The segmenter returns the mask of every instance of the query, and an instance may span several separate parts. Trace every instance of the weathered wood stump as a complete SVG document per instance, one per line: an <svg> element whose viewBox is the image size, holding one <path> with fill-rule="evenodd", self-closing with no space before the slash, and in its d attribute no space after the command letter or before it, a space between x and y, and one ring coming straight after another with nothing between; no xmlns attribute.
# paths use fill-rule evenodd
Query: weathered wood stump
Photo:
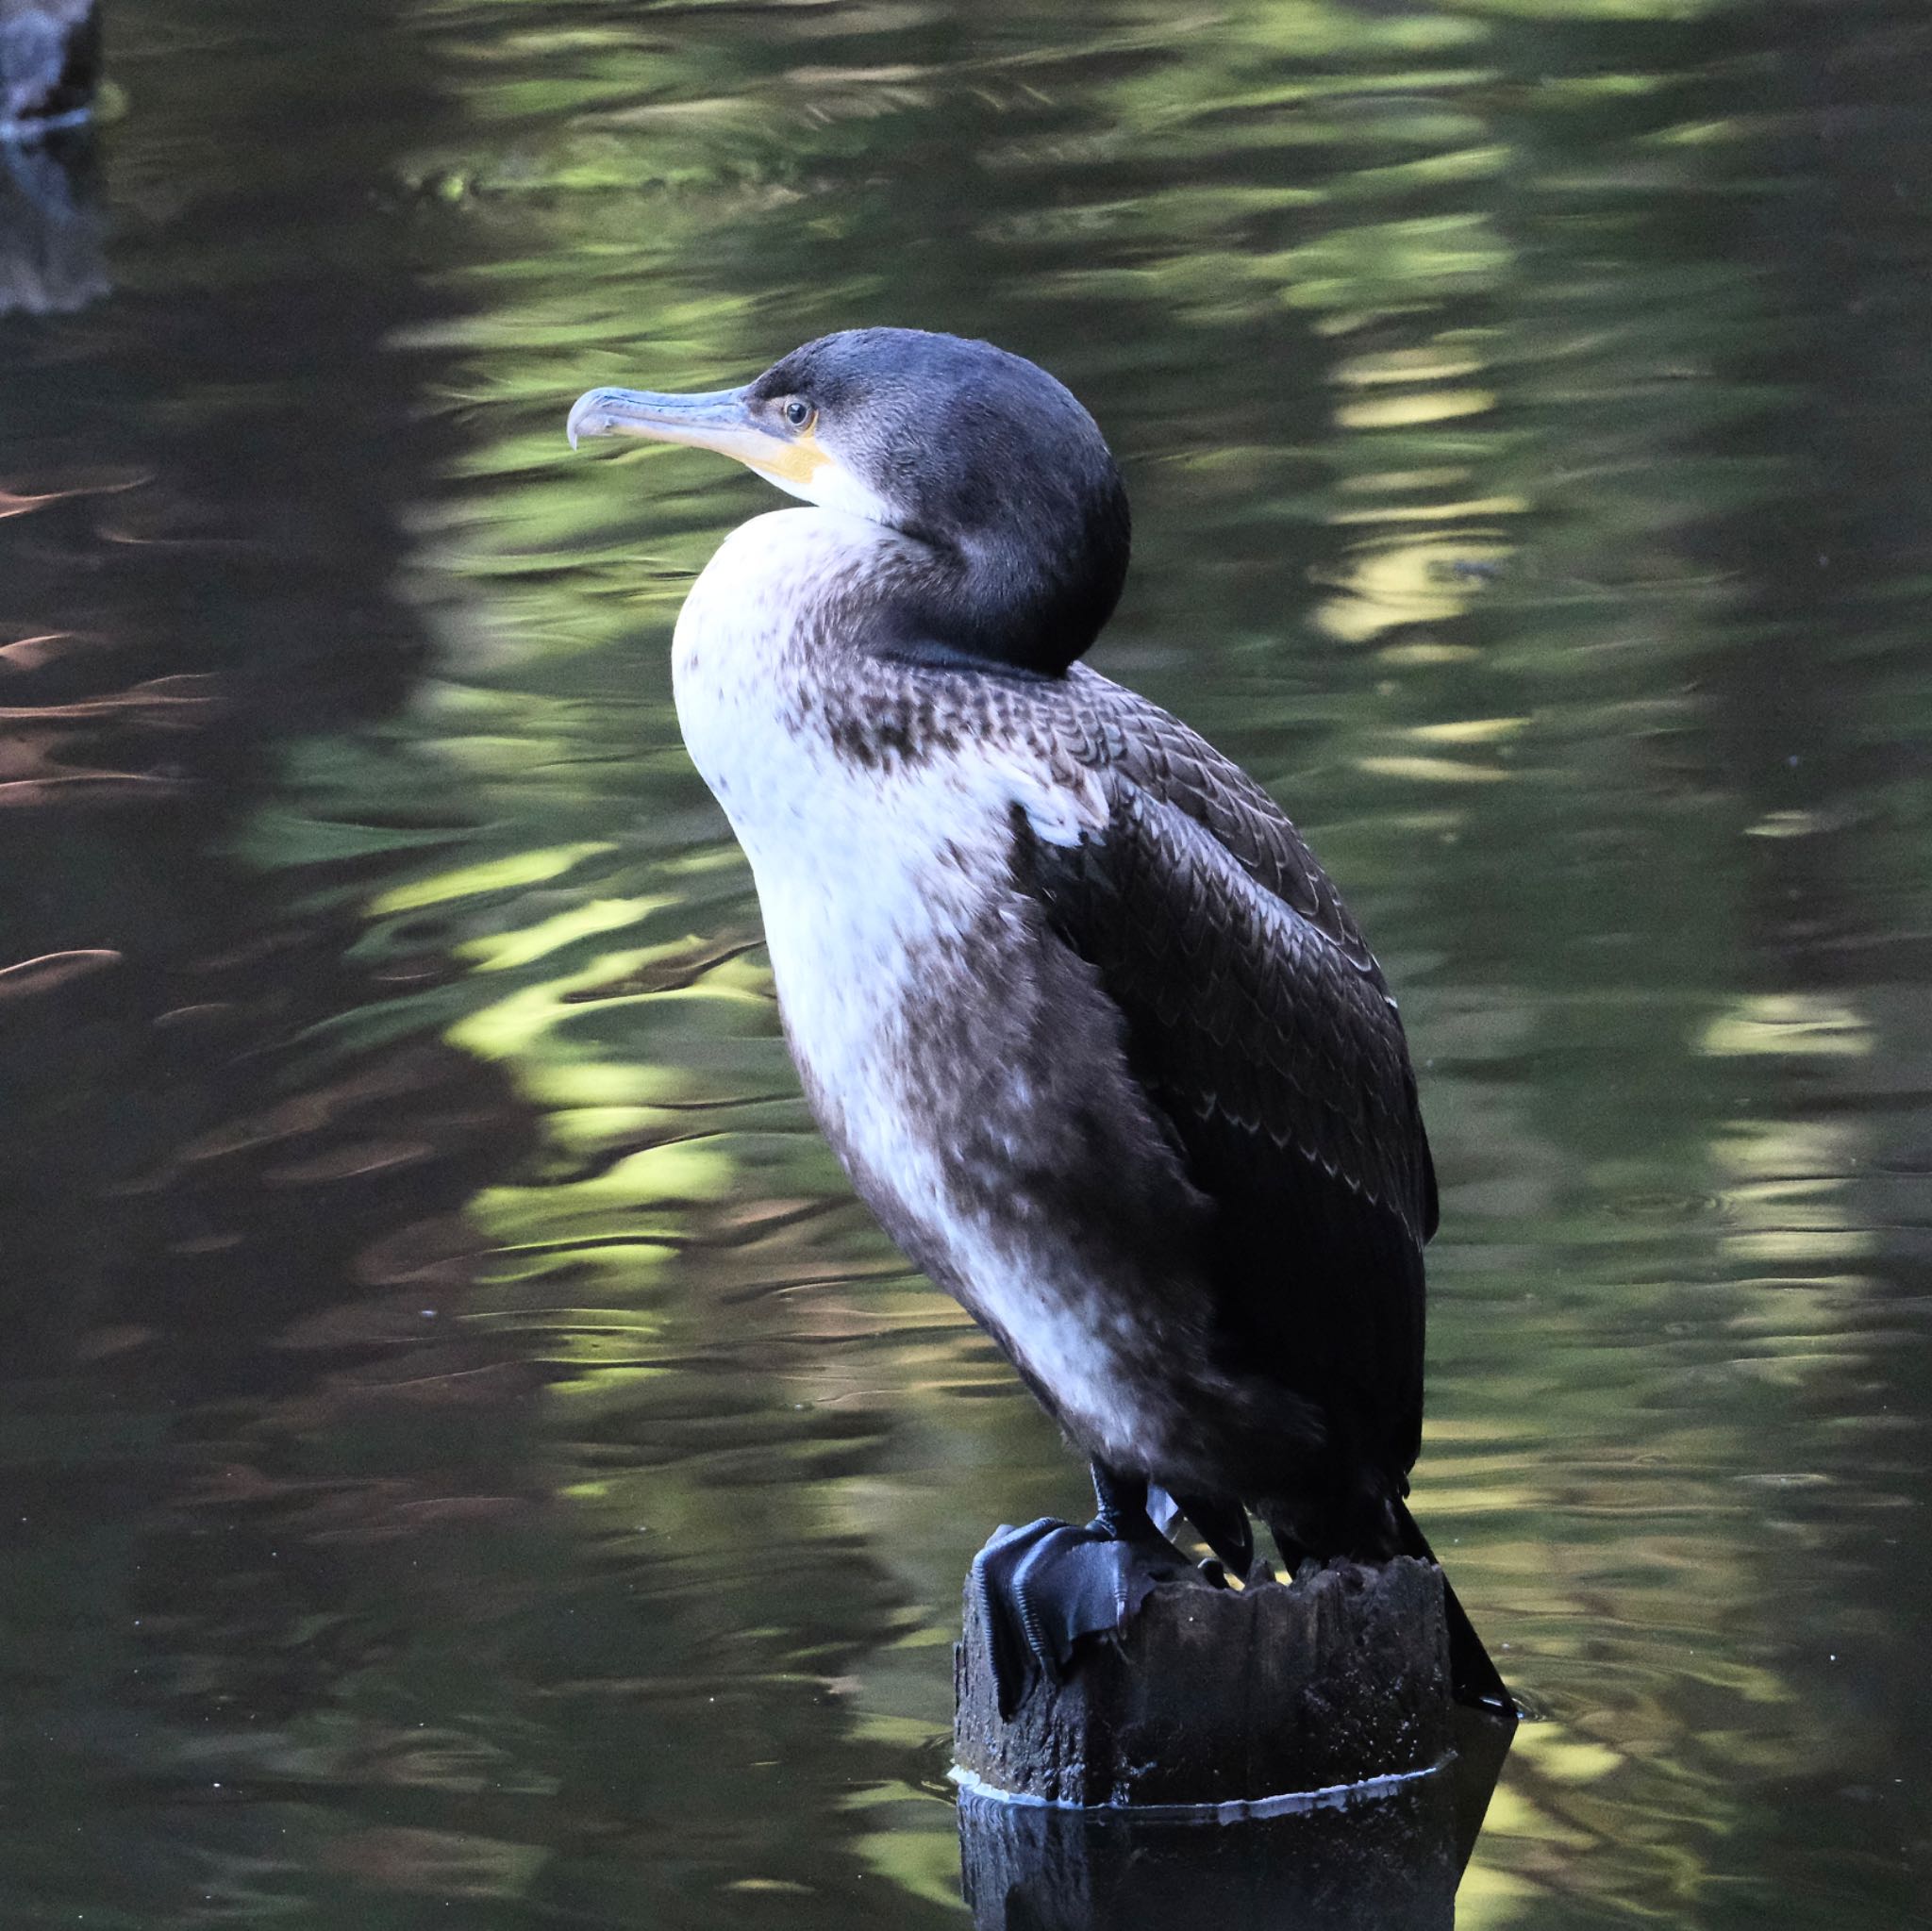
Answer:
<svg viewBox="0 0 1932 1931"><path fill-rule="evenodd" d="M1266 1581L1238 1591L1178 1582L1156 1588L1124 1631L1089 1643L1060 1685L1035 1678L1011 1720L999 1715L984 1623L970 1590L956 1664L955 1757L960 1769L991 1791L1050 1804L1079 1806L1249 1806L1431 1771L1452 1755L1448 1648L1441 1573L1431 1565L1402 1556L1377 1569L1333 1568L1289 1587Z"/></svg>
<svg viewBox="0 0 1932 1931"><path fill-rule="evenodd" d="M99 81L100 32L96 0L0 0L0 317L16 310L36 314L74 312L108 290L103 223L88 118Z"/></svg>
<svg viewBox="0 0 1932 1931"><path fill-rule="evenodd" d="M102 42L98 0L0 0L0 133L30 132L38 125L70 124L89 109L99 83Z"/></svg>
<svg viewBox="0 0 1932 1931"><path fill-rule="evenodd" d="M1238 1592L1190 1582L1160 1585L1124 1632L1088 1643L1060 1685L1034 1679L1010 1720L999 1715L984 1622L970 1590L956 1664L956 1757L962 1782L959 1814L963 1883L977 1931L1109 1931L1141 1923L1207 1931L1451 1931L1456 1890L1514 1727L1452 1702L1441 1575L1431 1564L1400 1557L1378 1570L1330 1569L1291 1587L1263 1582Z"/></svg>

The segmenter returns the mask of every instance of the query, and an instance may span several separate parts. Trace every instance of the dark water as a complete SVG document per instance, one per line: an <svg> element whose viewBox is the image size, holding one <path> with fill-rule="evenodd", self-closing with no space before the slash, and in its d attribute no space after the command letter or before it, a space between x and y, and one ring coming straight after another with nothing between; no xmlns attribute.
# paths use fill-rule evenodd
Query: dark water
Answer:
<svg viewBox="0 0 1932 1931"><path fill-rule="evenodd" d="M1091 403L1124 459L1141 531L1134 581L1098 660L1185 713L1279 791L1342 882L1403 994L1444 1185L1418 1510L1532 1707L1459 1900L1465 1927L1932 1923L1932 1572L1925 1516L1932 1396L1932 20L1915 1L1491 0L947 7L924 0L676 6L125 0L109 20L120 99L75 214L8 174L0 414L0 1921L12 1927L962 1924L945 1740L958 1578L991 1523L1083 1506L1080 1473L977 1335L897 1262L808 1127L778 1038L747 874L675 741L666 644L685 583L763 486L687 451L570 457L562 412L592 382L718 385L828 326L892 320L990 335L1049 364Z"/></svg>

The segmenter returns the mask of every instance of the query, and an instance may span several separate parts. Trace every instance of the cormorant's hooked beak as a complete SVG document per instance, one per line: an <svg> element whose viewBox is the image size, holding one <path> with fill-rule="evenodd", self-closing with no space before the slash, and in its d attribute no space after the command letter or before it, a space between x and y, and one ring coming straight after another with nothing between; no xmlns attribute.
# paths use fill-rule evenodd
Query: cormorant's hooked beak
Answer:
<svg viewBox="0 0 1932 1931"><path fill-rule="evenodd" d="M581 437L623 435L708 449L737 459L793 493L813 497L812 479L831 458L819 444L810 423L799 431L763 420L752 409L745 388L682 395L606 387L582 394L570 411L566 430L574 449Z"/></svg>

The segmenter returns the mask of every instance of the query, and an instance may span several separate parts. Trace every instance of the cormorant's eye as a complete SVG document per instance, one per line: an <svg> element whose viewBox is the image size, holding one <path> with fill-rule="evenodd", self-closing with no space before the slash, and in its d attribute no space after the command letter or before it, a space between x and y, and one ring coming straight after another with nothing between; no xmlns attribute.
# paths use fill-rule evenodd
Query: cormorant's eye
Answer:
<svg viewBox="0 0 1932 1931"><path fill-rule="evenodd" d="M811 406L802 398L792 397L784 404L783 413L787 423L795 428L802 429L809 424L815 413Z"/></svg>

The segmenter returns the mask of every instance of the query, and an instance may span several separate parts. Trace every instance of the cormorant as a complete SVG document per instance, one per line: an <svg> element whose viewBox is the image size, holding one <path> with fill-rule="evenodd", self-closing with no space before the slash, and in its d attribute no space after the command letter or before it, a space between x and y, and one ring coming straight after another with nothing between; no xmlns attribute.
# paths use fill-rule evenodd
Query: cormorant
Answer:
<svg viewBox="0 0 1932 1931"><path fill-rule="evenodd" d="M1119 1626L1153 1583L1185 1565L1149 1513L1185 1512L1225 1566L1245 1576L1254 1556L1248 1508L1267 1522L1287 1565L1430 1554L1405 1504L1423 1414L1424 1245L1438 1224L1437 1189L1403 1029L1381 971L1331 883L1269 793L1182 723L1078 661L1114 609L1129 561L1129 514L1122 477L1093 418L1044 370L986 342L901 328L864 328L810 341L741 388L696 395L592 390L571 409L569 437L624 434L723 452L814 507L762 514L730 534L691 589L675 629L675 693L683 738L752 863L787 1039L813 1111L861 1196L911 1259L969 1309L1091 1464L1099 1514L1085 1527L1042 1521L995 1539L976 1561L1003 1702L1013 1705L1032 1666L1058 1674L1079 1636ZM1459 1697L1507 1710L1507 1692L1451 1592L1452 1672Z"/></svg>

